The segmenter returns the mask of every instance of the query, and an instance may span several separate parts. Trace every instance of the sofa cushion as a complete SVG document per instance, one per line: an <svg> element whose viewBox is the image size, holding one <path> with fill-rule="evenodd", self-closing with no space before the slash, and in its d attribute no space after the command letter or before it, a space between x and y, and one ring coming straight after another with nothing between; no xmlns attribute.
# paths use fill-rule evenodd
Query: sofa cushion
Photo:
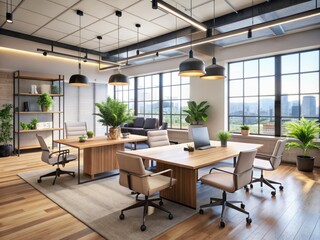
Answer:
<svg viewBox="0 0 320 240"><path fill-rule="evenodd" d="M154 129L158 128L158 119L156 118L146 118L143 128L146 129Z"/></svg>
<svg viewBox="0 0 320 240"><path fill-rule="evenodd" d="M145 123L144 117L138 117L134 119L133 122L133 127L136 128L143 128Z"/></svg>

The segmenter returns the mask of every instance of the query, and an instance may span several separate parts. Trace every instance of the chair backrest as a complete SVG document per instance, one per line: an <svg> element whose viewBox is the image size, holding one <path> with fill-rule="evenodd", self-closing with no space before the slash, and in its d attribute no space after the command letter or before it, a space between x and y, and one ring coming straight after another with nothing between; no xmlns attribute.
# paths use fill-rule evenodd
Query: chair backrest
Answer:
<svg viewBox="0 0 320 240"><path fill-rule="evenodd" d="M252 179L253 163L257 152L256 148L252 150L246 151L241 151L238 158L235 168L234 173L238 175L234 177L235 181L235 185L236 189L239 189L250 183Z"/></svg>
<svg viewBox="0 0 320 240"><path fill-rule="evenodd" d="M168 134L167 130L157 130L155 131L148 131L147 135L148 137L148 143L150 148L155 147L166 146L170 145L169 138L168 139Z"/></svg>
<svg viewBox="0 0 320 240"><path fill-rule="evenodd" d="M47 145L42 136L41 136L37 134L36 135L36 136L38 140L42 151L41 160L46 163L50 164L49 161L50 150L49 149Z"/></svg>
<svg viewBox="0 0 320 240"><path fill-rule="evenodd" d="M132 190L146 195L148 193L149 187L148 179L149 178L145 177L142 178L137 176L141 175L145 175L146 173L142 158L137 156L133 156L128 154L121 153L117 153L117 159L119 167L120 174L119 181L120 185L128 188Z"/></svg>
<svg viewBox="0 0 320 240"><path fill-rule="evenodd" d="M65 124L66 138L76 138L87 134L87 129L86 122L66 122Z"/></svg>
<svg viewBox="0 0 320 240"><path fill-rule="evenodd" d="M270 157L270 162L273 168L274 169L275 169L280 165L282 158L282 157L285 147L287 140L288 139L277 140L271 159Z"/></svg>

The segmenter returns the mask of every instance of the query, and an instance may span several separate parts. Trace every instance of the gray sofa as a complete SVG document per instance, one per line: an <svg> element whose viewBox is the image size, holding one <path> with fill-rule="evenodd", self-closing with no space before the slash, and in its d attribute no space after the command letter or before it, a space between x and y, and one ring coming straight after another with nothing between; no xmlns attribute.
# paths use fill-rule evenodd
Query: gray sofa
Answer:
<svg viewBox="0 0 320 240"><path fill-rule="evenodd" d="M121 132L124 133L129 133L133 134L146 136L148 131L151 130L159 129L159 123L157 118L150 118L138 117L133 120L133 123L125 124L124 123L121 127Z"/></svg>

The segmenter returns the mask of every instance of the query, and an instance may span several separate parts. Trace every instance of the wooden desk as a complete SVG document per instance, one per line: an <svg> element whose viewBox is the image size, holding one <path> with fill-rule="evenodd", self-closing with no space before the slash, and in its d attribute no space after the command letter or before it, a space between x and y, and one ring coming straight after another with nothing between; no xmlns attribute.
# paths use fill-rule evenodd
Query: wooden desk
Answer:
<svg viewBox="0 0 320 240"><path fill-rule="evenodd" d="M167 169L173 169L173 176L177 179L177 183L172 188L161 191L161 196L165 198L182 204L193 208L197 208L197 169L208 166L220 161L230 158L238 157L240 151L262 148L262 144L254 144L234 142L228 142L228 147L220 147L220 142L215 141L211 141L211 145L218 147L204 150L196 150L193 152L189 152L182 150L187 144L180 144L167 146L134 151L125 153L139 156L147 160L151 159L157 161L157 171L161 171Z"/></svg>
<svg viewBox="0 0 320 240"><path fill-rule="evenodd" d="M83 150L83 173L89 175L93 179L96 174L102 173L113 170L118 169L118 166L116 158L116 151L124 151L124 143L129 142L133 142L133 143L147 140L147 136L133 135L129 135L129 138L121 138L114 140L109 139L105 136L100 137L96 137L89 139L85 142L79 142L79 138L67 139L55 140L54 142L76 148L78 149L78 183L84 183L80 181L80 150Z"/></svg>

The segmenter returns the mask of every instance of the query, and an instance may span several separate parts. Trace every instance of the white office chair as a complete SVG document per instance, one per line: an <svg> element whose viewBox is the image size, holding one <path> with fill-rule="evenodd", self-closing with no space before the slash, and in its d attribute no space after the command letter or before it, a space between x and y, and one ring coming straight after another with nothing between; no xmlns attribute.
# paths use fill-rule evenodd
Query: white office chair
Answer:
<svg viewBox="0 0 320 240"><path fill-rule="evenodd" d="M147 141L150 148L165 146L171 145L170 144L170 140L169 142L168 134L167 130L158 130L156 131L148 131L147 135L148 139ZM154 170L154 162L155 161L151 160L151 170Z"/></svg>
<svg viewBox="0 0 320 240"><path fill-rule="evenodd" d="M64 167L65 164L71 161L77 160L77 156L69 154L69 149L52 152L50 153L49 149L46 144L42 136L38 135L36 135L37 138L41 147L42 153L41 160L44 162L53 166L56 165L56 170L47 174L40 176L37 183L41 183L43 177L55 176L54 180L52 184L53 185L54 185L57 178L58 177L60 177L60 175L67 174L73 177L75 177L75 172L62 170L60 169L59 165L61 165Z"/></svg>
<svg viewBox="0 0 320 240"><path fill-rule="evenodd" d="M65 122L65 126L66 138L77 138L83 135L87 135L87 127L86 122Z"/></svg>

